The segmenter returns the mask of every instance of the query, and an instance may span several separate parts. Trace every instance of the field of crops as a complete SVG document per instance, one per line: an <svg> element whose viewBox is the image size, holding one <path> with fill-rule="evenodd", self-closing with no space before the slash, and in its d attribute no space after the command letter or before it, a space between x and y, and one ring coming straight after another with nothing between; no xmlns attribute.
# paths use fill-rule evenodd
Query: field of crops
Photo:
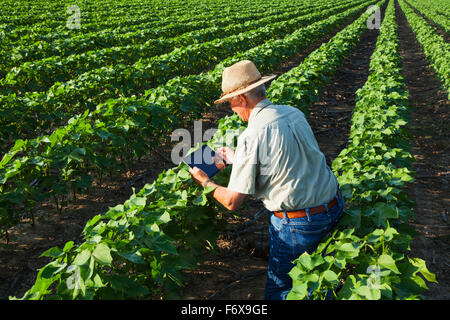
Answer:
<svg viewBox="0 0 450 320"><path fill-rule="evenodd" d="M171 133L181 129L201 138L207 129L217 129L208 144L214 149L225 143L234 148L237 141L224 135L231 130L239 132L247 125L226 106L212 104L220 95L223 69L243 59L252 60L263 75L276 74L266 93L272 102L297 107L306 115L330 167L337 176L346 202L344 215L335 231L322 241L315 253L300 255L290 273L294 283L287 299L324 299L327 291L336 299L450 299L449 159L449 108L450 88L449 0L251 0L236 1L214 0L88 0L81 2L34 0L0 0L0 229L0 297L6 299L262 299L267 266L269 214L258 200L250 198L243 208L231 213L211 198L212 187L202 188L193 182L185 164L176 165L170 160L175 143ZM226 186L231 171L229 167L213 179Z"/></svg>

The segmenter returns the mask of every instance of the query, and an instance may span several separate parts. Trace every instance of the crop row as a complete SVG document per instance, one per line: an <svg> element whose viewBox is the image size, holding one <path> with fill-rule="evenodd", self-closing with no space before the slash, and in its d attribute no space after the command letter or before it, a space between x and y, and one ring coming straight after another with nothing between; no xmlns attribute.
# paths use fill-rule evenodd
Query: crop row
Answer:
<svg viewBox="0 0 450 320"><path fill-rule="evenodd" d="M72 54L66 57L60 56L55 56L23 64L10 70L8 74L0 82L0 88L5 93L12 92L41 91L48 89L55 81L64 82L81 74L101 67L116 64L132 64L141 59L148 61L150 57L168 52L174 49L186 46L190 44L206 42L219 38L223 38L246 31L263 27L268 24L287 20L311 13L311 11L323 10L331 5L319 6L315 9L304 9L290 10L284 13L272 15L267 11L262 19L247 20L255 14L247 14L233 17L233 24L230 24L231 18L215 21L214 26L182 34L173 38L168 38L166 31L174 28L165 28L153 30L153 34L167 36L149 40L142 44L134 44L118 47L110 47L99 50L99 48L79 54ZM203 22L199 26L211 25L211 22ZM129 43L126 37L124 41L118 40L122 43Z"/></svg>
<svg viewBox="0 0 450 320"><path fill-rule="evenodd" d="M17 140L13 148L6 153L0 163L0 224L3 231L18 222L18 207L33 213L37 203L50 198L54 199L56 206L61 208L62 197L68 194L71 189L75 193L84 191L91 186L94 178L101 180L108 172L122 169L135 158L139 158L150 150L172 131L182 125L184 116L198 117L220 93L220 79L223 68L243 59L252 59L262 72L269 72L285 61L327 34L366 8L369 2L327 19L297 30L292 34L281 40L271 40L260 46L227 59L210 72L194 76L176 77L165 85L146 92L147 99L134 97L111 100L98 106L94 112L86 112L71 119L67 126L58 129L48 136L44 136L31 140Z"/></svg>
<svg viewBox="0 0 450 320"><path fill-rule="evenodd" d="M30 10L27 10L18 14L0 15L0 24L7 24L14 27L17 26L24 26L47 23L51 27L55 27L59 25L64 24L67 19L66 10L69 5L65 6L61 6L58 8L53 8L39 14ZM117 8L113 11L107 10L90 10L81 5L79 7L83 14L83 20L90 22L100 21L106 18L107 19L115 18L122 15L129 15L131 11L135 14L139 14L146 11L152 11L152 5L148 3L142 3L140 7L135 9L135 13L127 8ZM167 12L165 14L173 12L173 11L178 12L177 8L166 8Z"/></svg>
<svg viewBox="0 0 450 320"><path fill-rule="evenodd" d="M244 14L254 13L253 19L263 18L265 14L299 9L296 3L281 2L267 6L261 6L261 2L257 3L246 1L233 8L222 9L218 7L213 10L209 8L205 11L204 6L196 4L200 11L195 13L191 10L172 16L157 15L147 12L132 17L122 16L91 23L81 20L80 29L68 29L65 23L55 26L51 26L47 23L37 24L14 29L11 25L0 25L0 36L3 40L0 45L8 55L9 50L15 50L20 56L13 56L14 59L28 59L23 61L32 60L38 57L46 57L37 49L58 46L64 46L64 41L74 42L78 36L88 37L102 45L101 37L110 34L115 31L114 35L119 37L124 34L147 29L159 29L165 27L176 28L176 25L181 24L179 28L181 33L184 24L203 23L204 27L215 26L214 21L232 17L237 18ZM310 0L300 6L305 9L315 7L315 3ZM13 66L17 64L10 62ZM55 50L50 48L45 50Z"/></svg>
<svg viewBox="0 0 450 320"><path fill-rule="evenodd" d="M100 10L94 8L90 9L83 4L76 4L80 9L83 20L89 23L94 23L105 20L112 20L121 16L129 18L145 14L150 14L155 17L162 16L164 17L182 15L189 11L193 14L201 14L204 10L205 2L203 4L191 1L177 4L167 5L155 6L155 2L141 2L133 8L128 7L104 8ZM66 13L67 7L72 4L66 4L57 8L49 9L43 13L37 14L31 11L27 10L22 11L21 14L9 15L0 15L0 24L4 23L12 27L19 26L37 25L38 26L46 24L50 27L57 27L66 22L68 16ZM213 4L209 3L209 9L220 11L226 6L225 2L217 2ZM246 5L240 4L240 8Z"/></svg>
<svg viewBox="0 0 450 320"><path fill-rule="evenodd" d="M421 46L424 53L431 66L435 71L437 76L441 82L441 86L443 90L446 90L450 100L450 44L445 41L444 38L439 35L434 27L430 26L424 19L419 16L403 1L399 0L401 8L405 15L407 20L415 35L417 40Z"/></svg>
<svg viewBox="0 0 450 320"><path fill-rule="evenodd" d="M225 38L178 48L167 54L141 60L130 66L120 65L102 67L83 74L77 78L64 83L56 83L47 92L33 93L26 93L24 97L20 97L15 94L0 97L0 102L4 107L0 110L4 116L0 121L1 125L0 131L3 142L10 137L23 137L38 130L48 130L49 126L56 127L63 123L70 117L81 110L93 110L96 105L105 101L109 98L115 98L121 96L141 95L145 89L155 87L174 77L192 74L209 68L214 64L240 51L244 51L272 39L281 38L297 29L302 25L316 22L324 19L330 15L354 6L352 3L338 7L310 14L286 21L276 23Z"/></svg>
<svg viewBox="0 0 450 320"><path fill-rule="evenodd" d="M413 230L408 224L408 220L413 214L412 203L401 188L413 180L410 169L413 158L409 152L407 143L408 131L406 127L409 118L408 97L401 72L401 57L398 52L397 26L395 22L394 0L390 0L374 52L371 57L370 68L371 72L364 86L357 91L356 104L353 112L350 139L348 145L333 162L332 167L338 178L345 198L350 204L333 234L321 242L316 251L302 254L295 262L295 266L290 272L294 286L288 295L287 299L324 299L328 296L337 299L365 300L394 299L418 299L427 288L424 278L435 283L435 275L429 272L423 260L408 256Z"/></svg>
<svg viewBox="0 0 450 320"><path fill-rule="evenodd" d="M64 33L53 32L50 38L34 33L29 37L25 37L19 42L9 42L6 38L2 43L2 56L0 64L0 69L4 72L15 66L25 62L55 56L65 56L82 53L89 50L97 50L101 48L107 48L115 46L123 46L142 43L151 38L168 37L172 37L183 33L214 26L228 26L232 21L235 23L248 21L251 17L255 19L261 18L271 14L280 12L280 9L274 9L256 10L256 12L245 10L237 13L234 21L227 15L222 13L220 17L209 12L203 15L194 16L190 13L186 13L186 18L180 17L170 19L158 20L146 19L138 21L129 28L130 20L114 20L114 29L109 29L91 32L81 31L75 34L71 31L65 31L70 37L52 39L54 35L59 37ZM121 26L117 29L117 23ZM292 10L291 7L286 10Z"/></svg>
<svg viewBox="0 0 450 320"><path fill-rule="evenodd" d="M447 34L450 33L450 23L448 17L439 13L436 9L439 8L437 4L422 0L409 0L408 3L417 9L421 13L430 20L435 23L443 29Z"/></svg>
<svg viewBox="0 0 450 320"><path fill-rule="evenodd" d="M54 1L50 2L46 1L19 1L21 2L13 1L4 1L3 2L4 7L0 15L1 17L6 16L21 16L33 14L38 15L52 11L65 9L66 5L63 1ZM128 4L123 3L107 1L102 2L90 1L83 3L83 9L88 12L95 11L99 11L99 9L103 9L103 11L126 8L133 9L143 3L140 1L128 1Z"/></svg>

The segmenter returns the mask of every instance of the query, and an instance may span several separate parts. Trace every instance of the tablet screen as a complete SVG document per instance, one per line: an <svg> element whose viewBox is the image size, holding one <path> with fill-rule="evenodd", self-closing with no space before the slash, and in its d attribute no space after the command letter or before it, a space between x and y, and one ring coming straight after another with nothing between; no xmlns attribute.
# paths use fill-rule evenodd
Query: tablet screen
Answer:
<svg viewBox="0 0 450 320"><path fill-rule="evenodd" d="M184 157L182 161L189 165L192 168L197 167L203 171L207 174L210 179L219 172L219 170L213 160L214 155L215 157L215 152L205 144L205 145Z"/></svg>

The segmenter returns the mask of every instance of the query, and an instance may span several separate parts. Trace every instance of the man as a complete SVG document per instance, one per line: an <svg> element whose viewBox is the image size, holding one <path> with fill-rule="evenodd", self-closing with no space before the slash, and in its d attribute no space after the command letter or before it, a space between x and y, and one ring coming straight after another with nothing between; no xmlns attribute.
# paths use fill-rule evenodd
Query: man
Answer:
<svg viewBox="0 0 450 320"><path fill-rule="evenodd" d="M229 210L236 210L243 202L247 194L251 194L262 200L266 208L272 212L270 220L270 248L267 279L265 290L265 299L285 299L292 287L292 280L288 274L293 266L292 261L306 251L311 253L326 234L332 230L341 217L344 203L338 187L337 179L328 166L310 127L301 111L293 107L273 104L266 98L264 83L276 76L262 77L252 61L244 60L224 69L222 76L222 96L214 103L229 102L233 111L249 124L247 128L239 137L235 151L228 147L220 148L217 152L228 164L232 164L231 176L227 187L220 186L211 181L203 171L195 167L189 171L196 182L204 186L216 186L212 196Z"/></svg>

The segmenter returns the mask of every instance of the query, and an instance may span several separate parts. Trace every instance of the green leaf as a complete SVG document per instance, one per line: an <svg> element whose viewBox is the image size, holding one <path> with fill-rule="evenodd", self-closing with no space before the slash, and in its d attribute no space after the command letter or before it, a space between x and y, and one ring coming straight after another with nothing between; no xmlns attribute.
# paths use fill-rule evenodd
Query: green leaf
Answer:
<svg viewBox="0 0 450 320"><path fill-rule="evenodd" d="M157 235L153 237L145 239L144 242L151 248L155 250L160 251L166 252L174 255L178 255L179 254L177 250L175 245L173 244L171 240L164 236Z"/></svg>
<svg viewBox="0 0 450 320"><path fill-rule="evenodd" d="M360 245L357 243L343 243L342 245L337 248L337 250L347 252L352 252L357 251Z"/></svg>
<svg viewBox="0 0 450 320"><path fill-rule="evenodd" d="M296 260L297 264L301 264L307 270L311 270L325 262L324 258L320 255L316 254L310 255L306 252L305 252Z"/></svg>
<svg viewBox="0 0 450 320"><path fill-rule="evenodd" d="M86 286L82 277L80 267L77 265L72 265L67 268L66 272L71 274L66 280L66 285L68 289L72 290L72 299L74 299L78 296L80 288L81 290L83 295L85 295Z"/></svg>
<svg viewBox="0 0 450 320"><path fill-rule="evenodd" d="M73 262L73 264L79 266L85 264L89 259L91 255L91 252L87 249L86 249L79 253L78 253Z"/></svg>
<svg viewBox="0 0 450 320"><path fill-rule="evenodd" d="M323 276L324 280L332 284L337 282L338 280L338 275L334 272L330 270L326 270L325 272L324 270Z"/></svg>
<svg viewBox="0 0 450 320"><path fill-rule="evenodd" d="M395 235L399 235L399 234L395 228L389 227L385 230L384 235L386 241L391 241L394 237Z"/></svg>
<svg viewBox="0 0 450 320"><path fill-rule="evenodd" d="M193 204L198 206L202 206L206 205L208 201L207 202L207 198L205 194L203 193L201 194L193 200Z"/></svg>
<svg viewBox="0 0 450 320"><path fill-rule="evenodd" d="M126 202L128 202L130 206L145 207L147 199L146 197L137 197L135 196L131 198Z"/></svg>
<svg viewBox="0 0 450 320"><path fill-rule="evenodd" d="M147 295L149 292L147 288L142 285L135 279L129 278L125 276L113 275L107 277L112 287L115 291L120 292L127 297L132 298L143 295Z"/></svg>
<svg viewBox="0 0 450 320"><path fill-rule="evenodd" d="M40 257L44 257L57 258L63 255L64 255L65 251L62 250L57 247L52 247L40 255Z"/></svg>
<svg viewBox="0 0 450 320"><path fill-rule="evenodd" d="M339 290L338 297L339 299L348 300L357 299L358 297L359 296L353 294L354 291L357 286L356 281L356 279L354 275L349 275L345 281L343 286L340 291Z"/></svg>
<svg viewBox="0 0 450 320"><path fill-rule="evenodd" d="M146 231L149 232L160 232L160 230L159 226L155 223L151 224L150 224L146 226Z"/></svg>
<svg viewBox="0 0 450 320"><path fill-rule="evenodd" d="M419 258L409 258L410 263L420 269L418 270L424 277L428 281L437 283L435 274L429 271L426 266L426 262L423 260Z"/></svg>
<svg viewBox="0 0 450 320"><path fill-rule="evenodd" d="M381 297L381 293L379 289L369 288L369 286L360 286L362 287L357 287L355 291L357 294L367 298L367 299L372 300L379 300Z"/></svg>
<svg viewBox="0 0 450 320"><path fill-rule="evenodd" d="M218 187L215 186L209 185L205 188L204 188L203 192L204 194L208 194L212 192Z"/></svg>
<svg viewBox="0 0 450 320"><path fill-rule="evenodd" d="M308 287L306 282L302 282L304 283L294 283L292 289L288 294L286 298L288 300L300 300L304 299L307 295L308 291L307 292Z"/></svg>
<svg viewBox="0 0 450 320"><path fill-rule="evenodd" d="M40 275L42 278L51 279L57 274L64 269L67 265L66 263L60 263L56 261L53 261L40 270Z"/></svg>
<svg viewBox="0 0 450 320"><path fill-rule="evenodd" d="M390 255L384 254L380 256L377 261L378 263L381 268L385 268L390 270L397 274L400 274L400 272L397 267L394 260Z"/></svg>
<svg viewBox="0 0 450 320"><path fill-rule="evenodd" d="M110 265L112 261L112 258L110 253L111 249L106 245L103 243L101 243L97 245L92 254L97 261L102 264L106 265Z"/></svg>
<svg viewBox="0 0 450 320"><path fill-rule="evenodd" d="M86 149L84 148L76 148L72 151L82 155L86 155Z"/></svg>
<svg viewBox="0 0 450 320"><path fill-rule="evenodd" d="M191 176L188 170L186 169L180 169L177 175L177 177L181 179L181 181L185 181L191 179Z"/></svg>
<svg viewBox="0 0 450 320"><path fill-rule="evenodd" d="M158 219L159 221L163 223L167 223L171 221L171 218L169 212L165 211Z"/></svg>
<svg viewBox="0 0 450 320"><path fill-rule="evenodd" d="M367 241L370 243L375 243L379 241L384 234L384 230L382 229L375 229L373 232L367 235Z"/></svg>
<svg viewBox="0 0 450 320"><path fill-rule="evenodd" d="M72 248L74 246L74 242L72 241L70 241L66 243L63 249L64 252L69 252Z"/></svg>
<svg viewBox="0 0 450 320"><path fill-rule="evenodd" d="M398 218L398 213L394 205L381 202L377 202L374 206L374 209L376 218L376 222L378 226L382 226L385 227L387 226L387 219L390 218Z"/></svg>
<svg viewBox="0 0 450 320"><path fill-rule="evenodd" d="M119 253L119 255L132 262L138 264L143 264L146 262L139 251L132 251L130 252Z"/></svg>
<svg viewBox="0 0 450 320"><path fill-rule="evenodd" d="M68 156L68 158L77 162L81 162L82 160L81 156L80 158L80 153L79 153L75 150L71 152Z"/></svg>

